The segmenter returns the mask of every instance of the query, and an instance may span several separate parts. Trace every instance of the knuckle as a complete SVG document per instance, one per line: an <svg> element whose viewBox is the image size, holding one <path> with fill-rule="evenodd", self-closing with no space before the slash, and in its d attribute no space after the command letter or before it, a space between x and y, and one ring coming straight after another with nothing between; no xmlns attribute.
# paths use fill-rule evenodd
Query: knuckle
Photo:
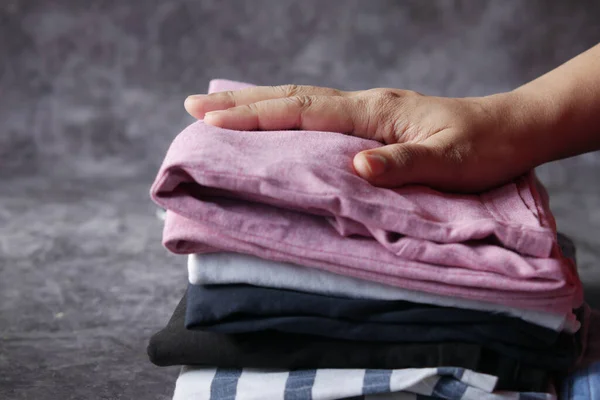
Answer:
<svg viewBox="0 0 600 400"><path fill-rule="evenodd" d="M377 88L364 91L360 97L367 102L368 113L369 117L368 130L371 136L388 144L398 142L409 127L410 122L405 118L400 117L413 107L416 96L421 96L416 92L406 90L382 88Z"/></svg>
<svg viewBox="0 0 600 400"><path fill-rule="evenodd" d="M371 98L374 103L379 106L385 106L395 102L402 97L402 92L397 90L377 88L378 89L372 89L367 91L367 95Z"/></svg>
<svg viewBox="0 0 600 400"><path fill-rule="evenodd" d="M255 114L259 114L259 110L260 111L258 106L257 103L252 103L242 106L240 107L242 107L249 111L250 113Z"/></svg>
<svg viewBox="0 0 600 400"><path fill-rule="evenodd" d="M391 89L383 88L385 89L375 89L377 90L376 94L380 99L385 100L391 101L399 98L403 96L401 94L399 91Z"/></svg>
<svg viewBox="0 0 600 400"><path fill-rule="evenodd" d="M341 96L345 93L343 91L335 88L324 88L324 90L326 90L328 95L335 96Z"/></svg>
<svg viewBox="0 0 600 400"><path fill-rule="evenodd" d="M385 89L378 89L373 98L373 102L374 112L383 117L389 117L392 112L400 106L399 101L401 99L401 95L391 90Z"/></svg>
<svg viewBox="0 0 600 400"><path fill-rule="evenodd" d="M311 96L305 95L301 95L297 96L287 97L287 101L291 102L294 106L302 110L304 110L310 107L313 103L313 99Z"/></svg>
<svg viewBox="0 0 600 400"><path fill-rule="evenodd" d="M402 90L404 98L405 97L419 97L424 96L422 93L412 90Z"/></svg>
<svg viewBox="0 0 600 400"><path fill-rule="evenodd" d="M238 105L234 91L226 91L221 93L228 99L231 104L232 107L234 107Z"/></svg>
<svg viewBox="0 0 600 400"><path fill-rule="evenodd" d="M366 91L367 95L373 98L376 102L384 104L392 103L408 99L419 96L424 96L420 93L415 91L410 90L398 89L381 88L377 88Z"/></svg>
<svg viewBox="0 0 600 400"><path fill-rule="evenodd" d="M296 96L301 92L301 88L299 85L293 84L288 84L280 86L279 87L285 97L292 97Z"/></svg>

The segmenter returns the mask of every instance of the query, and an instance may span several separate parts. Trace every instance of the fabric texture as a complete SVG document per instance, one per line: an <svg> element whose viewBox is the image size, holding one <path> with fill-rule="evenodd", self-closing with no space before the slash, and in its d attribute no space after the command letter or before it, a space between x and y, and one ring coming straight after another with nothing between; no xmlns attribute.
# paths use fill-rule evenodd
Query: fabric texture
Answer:
<svg viewBox="0 0 600 400"><path fill-rule="evenodd" d="M600 361L600 310L590 310L589 324L587 326L587 339L584 354L581 361L580 366L583 367L592 363Z"/></svg>
<svg viewBox="0 0 600 400"><path fill-rule="evenodd" d="M555 222L549 210L547 196L532 172L502 187L477 195L444 194L422 186L411 186L395 189L373 187L354 173L351 161L356 152L381 146L377 142L335 133L306 131L240 132L211 127L199 121L186 128L172 143L151 190L154 201L168 210L163 238L164 244L175 253L199 253L225 251L245 253L273 260L291 262L408 289L537 310L567 314L582 303L581 285L572 262L562 256L556 242ZM213 91L231 88L231 82L214 81L211 85Z"/></svg>
<svg viewBox="0 0 600 400"><path fill-rule="evenodd" d="M575 365L581 350L573 335L563 334L525 322L519 319L477 311L423 305L400 301L384 301L340 298L306 293L241 285L202 286L189 284L187 294L186 328L225 333L243 333L273 330L283 332L314 335L346 340L393 342L401 343L462 342L476 343L528 363L554 370L567 371Z"/></svg>
<svg viewBox="0 0 600 400"><path fill-rule="evenodd" d="M600 400L600 361L596 361L578 370L563 381L560 393L560 398L566 400Z"/></svg>
<svg viewBox="0 0 600 400"><path fill-rule="evenodd" d="M420 303L501 313L520 318L526 321L555 330L577 331L579 324L572 321L565 321L567 316L554 313L542 312L504 306L492 303L462 299L409 290L331 273L313 268L306 268L295 264L268 260L245 254L226 252L221 253L191 254L188 258L188 275L190 283L205 285L236 284L246 284L263 287L287 289L336 296L380 300L403 300ZM559 243L565 257L575 260L575 246L568 236L558 234Z"/></svg>
<svg viewBox="0 0 600 400"><path fill-rule="evenodd" d="M296 400L371 399L417 400L432 399L465 400L528 400L557 399L554 395L541 393L494 392L496 377L454 367L446 367L418 369L377 370L361 369L328 369L285 371L238 369L229 370L210 368L183 367L177 382L173 400L239 400L243 399Z"/></svg>
<svg viewBox="0 0 600 400"><path fill-rule="evenodd" d="M188 365L213 366L223 368L276 368L289 370L323 368L360 368L387 369L436 367L442 365L459 367L498 376L498 389L525 391L542 391L547 387L548 374L543 368L535 368L474 343L454 342L400 344L396 343L354 342L313 336L289 334L274 332L264 332L232 335L184 329L187 295L184 295L165 328L153 335L148 343L148 354L151 361L158 366Z"/></svg>

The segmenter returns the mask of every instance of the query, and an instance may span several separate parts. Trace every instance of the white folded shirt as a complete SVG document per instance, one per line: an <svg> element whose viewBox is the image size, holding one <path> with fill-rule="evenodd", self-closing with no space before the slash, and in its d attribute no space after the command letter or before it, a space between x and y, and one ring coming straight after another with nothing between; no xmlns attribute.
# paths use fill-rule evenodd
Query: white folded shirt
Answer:
<svg viewBox="0 0 600 400"><path fill-rule="evenodd" d="M294 290L298 291L353 298L385 300L401 300L447 307L452 307L500 313L519 318L531 323L558 331L565 330L575 333L579 328L579 322L569 320L565 315L515 308L496 304L432 294L400 288L332 273L314 268L309 268L290 263L267 260L244 254L223 252L221 253L197 254L188 255L188 264L189 282L193 284L248 284L256 286Z"/></svg>

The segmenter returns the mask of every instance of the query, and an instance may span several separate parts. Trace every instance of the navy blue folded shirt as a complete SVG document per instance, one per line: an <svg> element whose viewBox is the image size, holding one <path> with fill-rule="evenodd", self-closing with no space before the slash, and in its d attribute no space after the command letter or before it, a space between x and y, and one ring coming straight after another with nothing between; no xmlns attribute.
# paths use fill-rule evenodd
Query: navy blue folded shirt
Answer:
<svg viewBox="0 0 600 400"><path fill-rule="evenodd" d="M221 285L203 286L189 284L187 293L186 328L225 333L239 333L271 331L313 335L346 340L403 343L424 343L454 341L479 344L529 363L557 370L569 369L579 355L577 343L572 335L563 334L508 316L481 311L427 305L401 301L354 299L246 285Z"/></svg>

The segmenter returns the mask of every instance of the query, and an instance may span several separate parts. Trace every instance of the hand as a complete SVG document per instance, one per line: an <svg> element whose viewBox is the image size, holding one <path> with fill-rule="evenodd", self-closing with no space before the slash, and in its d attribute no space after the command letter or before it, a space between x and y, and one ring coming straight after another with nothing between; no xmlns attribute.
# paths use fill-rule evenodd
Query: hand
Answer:
<svg viewBox="0 0 600 400"><path fill-rule="evenodd" d="M238 91L189 96L184 105L190 114L208 124L232 130L276 130L295 129L340 132L383 142L385 146L356 154L353 162L356 173L376 186L395 187L410 183L427 185L433 188L450 191L480 191L503 183L535 166L528 142L512 122L510 110L514 109L515 101L509 94L478 98L447 98L426 96L412 91L389 89L376 89L346 93L335 89L305 86L288 85L273 87L254 87Z"/></svg>

